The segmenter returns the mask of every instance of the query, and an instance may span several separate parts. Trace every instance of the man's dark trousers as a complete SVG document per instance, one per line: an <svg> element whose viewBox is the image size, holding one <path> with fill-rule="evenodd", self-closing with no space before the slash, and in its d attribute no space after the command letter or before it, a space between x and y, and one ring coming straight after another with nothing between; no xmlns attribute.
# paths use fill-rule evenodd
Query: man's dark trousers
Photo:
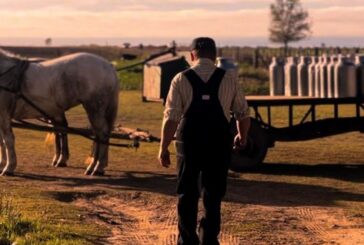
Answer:
<svg viewBox="0 0 364 245"><path fill-rule="evenodd" d="M230 130L229 123L225 116L218 97L219 86L225 74L224 70L217 68L207 83L203 82L195 72L191 69L184 72L193 89L193 99L179 126L176 144L178 160L180 167L178 177L178 183L177 192L179 196L178 203L178 226L179 232L178 245L191 245L200 244L207 245L214 245L219 244L218 237L220 231L221 215L220 210L221 202L226 190L226 182L231 153L232 141ZM201 176L201 187L203 202L205 213L200 223L199 232L199 238L196 232L197 224L198 202L200 193L199 182Z"/></svg>

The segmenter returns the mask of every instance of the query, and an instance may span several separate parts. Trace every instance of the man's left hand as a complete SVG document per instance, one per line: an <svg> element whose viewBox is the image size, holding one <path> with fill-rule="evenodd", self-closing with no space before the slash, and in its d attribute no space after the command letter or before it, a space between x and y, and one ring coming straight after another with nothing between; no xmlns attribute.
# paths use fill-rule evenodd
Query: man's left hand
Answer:
<svg viewBox="0 0 364 245"><path fill-rule="evenodd" d="M234 145L233 149L236 150L241 150L245 149L245 148L247 144L247 140L246 138L242 138L239 134L237 134L234 139Z"/></svg>
<svg viewBox="0 0 364 245"><path fill-rule="evenodd" d="M159 153L159 156L158 156L160 164L164 167L167 168L171 165L170 157L170 153L167 148L166 150L161 149Z"/></svg>

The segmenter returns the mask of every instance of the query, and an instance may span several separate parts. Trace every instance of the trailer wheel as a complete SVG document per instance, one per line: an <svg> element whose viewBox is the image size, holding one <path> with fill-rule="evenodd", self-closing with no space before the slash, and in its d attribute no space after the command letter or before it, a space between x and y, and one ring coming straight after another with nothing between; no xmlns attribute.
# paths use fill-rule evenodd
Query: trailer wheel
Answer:
<svg viewBox="0 0 364 245"><path fill-rule="evenodd" d="M251 126L249 131L247 148L238 152L233 152L231 160L230 169L237 172L241 172L248 169L254 168L260 165L263 161L266 155L268 147L268 141L266 133L264 129L260 125L256 120L251 120ZM236 128L237 127L233 128L233 131L236 135Z"/></svg>

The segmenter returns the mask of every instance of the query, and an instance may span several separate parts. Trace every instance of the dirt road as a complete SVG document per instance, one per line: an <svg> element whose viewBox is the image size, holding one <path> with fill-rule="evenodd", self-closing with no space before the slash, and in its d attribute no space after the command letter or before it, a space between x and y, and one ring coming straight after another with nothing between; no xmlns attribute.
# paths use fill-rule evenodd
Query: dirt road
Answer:
<svg viewBox="0 0 364 245"><path fill-rule="evenodd" d="M297 208L287 207L267 207L256 205L233 205L225 203L224 208L235 212L230 219L225 219L225 224L222 231L221 244L227 245L250 244L336 244L358 245L364 244L364 224L354 217L346 217L342 209L335 208L301 207ZM152 201L151 194L144 194L140 192L127 195L107 196L103 195L92 199L77 199L76 204L89 210L91 219L109 227L112 231L111 235L107 240L108 244L151 244L169 245L176 244L177 233L176 229L177 223L174 200L170 198L160 202ZM254 232L254 226L247 230L242 234L234 234L234 230L229 229L231 223L240 223L244 225L254 219L265 227L262 233L261 227Z"/></svg>
<svg viewBox="0 0 364 245"><path fill-rule="evenodd" d="M327 187L320 187L310 184L296 184L273 181L276 176L262 175L266 180L257 180L258 173L250 173L241 175L231 174L229 181L228 193L223 205L223 223L221 238L221 244L229 245L248 244L280 244L284 245L301 244L308 244L355 245L364 244L364 216L359 212L350 212L344 207L335 204L335 202L346 201L361 203L364 201L364 195L347 192ZM66 169L46 169L43 174L20 174L21 179L36 181L40 185L47 183L48 192L52 193L57 200L75 205L86 211L85 222L96 223L109 228L110 232L109 237L99 242L103 244L156 244L165 245L176 244L177 235L176 200L174 193L175 176L172 174L148 172L110 172L110 176L90 178L82 176L79 168L70 168ZM332 167L330 171L337 171L337 167ZM357 173L357 169L353 169L353 177ZM325 168L326 175L329 169Z"/></svg>
<svg viewBox="0 0 364 245"><path fill-rule="evenodd" d="M302 244L359 245L364 244L364 217L363 212L364 194L349 189L350 185L361 186L363 165L345 171L341 170L340 177L346 179L350 173L351 180L341 182L336 175L343 166L313 166L306 172L307 166L297 166L301 176L297 177L291 170L292 166L279 166L279 174L272 170L273 166L255 172L242 174L230 174L227 195L223 204L223 224L220 244L230 245L247 244L274 244L287 245ZM108 177L86 177L82 175L83 168L73 167L58 169L47 166L36 169L21 167L19 173L14 178L1 179L11 185L26 185L43 190L58 201L79 207L84 213L83 222L88 223L96 223L110 230L108 237L100 240L100 244L115 244L165 245L176 244L177 235L176 198L174 193L175 175L163 172L108 171ZM322 186L318 186L314 177L304 175L317 175L319 172L327 178L319 178ZM335 183L337 187L328 187ZM296 180L294 184L289 178ZM303 179L300 183L296 178Z"/></svg>

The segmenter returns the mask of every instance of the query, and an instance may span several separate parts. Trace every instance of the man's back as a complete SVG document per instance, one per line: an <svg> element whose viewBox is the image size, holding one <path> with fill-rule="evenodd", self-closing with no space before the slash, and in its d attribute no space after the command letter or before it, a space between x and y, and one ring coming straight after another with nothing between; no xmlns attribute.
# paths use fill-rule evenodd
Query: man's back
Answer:
<svg viewBox="0 0 364 245"><path fill-rule="evenodd" d="M233 74L227 71L220 85L218 95L225 117L230 121L230 113L234 112L235 118L240 119L249 116L249 109L243 94L237 89L237 82ZM171 88L166 101L165 118L178 122L186 112L190 105L192 100L192 88L187 78L181 73L176 75L171 84ZM215 63L208 59L199 59L192 68L201 79L205 82L207 82L216 69Z"/></svg>

